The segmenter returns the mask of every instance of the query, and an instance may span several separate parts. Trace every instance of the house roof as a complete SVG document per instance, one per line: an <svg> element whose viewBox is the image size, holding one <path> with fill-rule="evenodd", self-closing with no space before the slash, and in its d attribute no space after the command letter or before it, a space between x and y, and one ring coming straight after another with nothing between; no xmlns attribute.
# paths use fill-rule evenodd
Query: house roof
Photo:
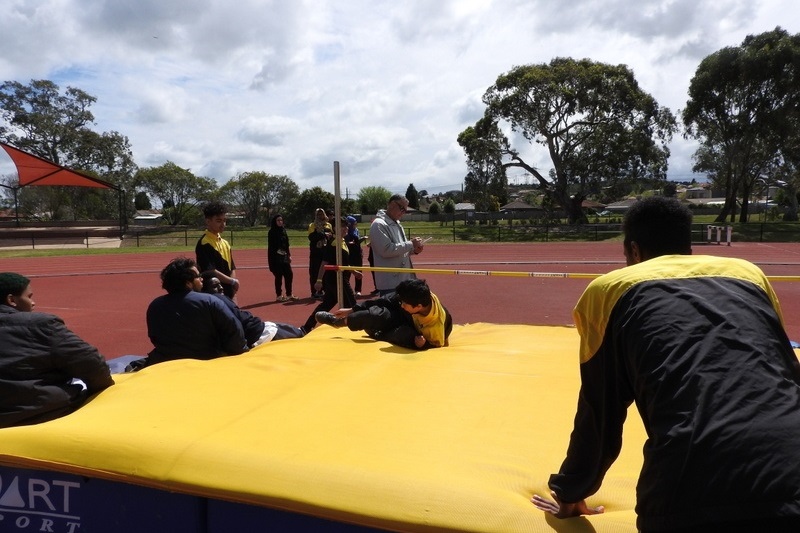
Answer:
<svg viewBox="0 0 800 533"><path fill-rule="evenodd" d="M613 211L625 211L639 200L636 198L629 198L624 200L607 204L605 207L606 210Z"/></svg>
<svg viewBox="0 0 800 533"><path fill-rule="evenodd" d="M515 200L501 207L500 209L506 211L536 210L540 210L542 208L533 206L523 201L519 200Z"/></svg>

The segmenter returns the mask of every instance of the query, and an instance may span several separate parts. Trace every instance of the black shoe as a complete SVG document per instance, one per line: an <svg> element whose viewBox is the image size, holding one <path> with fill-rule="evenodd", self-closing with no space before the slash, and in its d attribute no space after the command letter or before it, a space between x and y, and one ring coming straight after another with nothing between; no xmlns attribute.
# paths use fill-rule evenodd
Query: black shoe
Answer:
<svg viewBox="0 0 800 533"><path fill-rule="evenodd" d="M345 326L345 319L336 317L334 314L324 311L320 311L315 314L315 318L318 323L323 324L329 325L333 327L338 328Z"/></svg>

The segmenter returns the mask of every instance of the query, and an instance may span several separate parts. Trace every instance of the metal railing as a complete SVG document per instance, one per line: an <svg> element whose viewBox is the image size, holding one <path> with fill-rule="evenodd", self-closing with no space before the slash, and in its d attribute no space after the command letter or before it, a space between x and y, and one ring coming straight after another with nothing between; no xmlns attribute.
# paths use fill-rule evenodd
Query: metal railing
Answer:
<svg viewBox="0 0 800 533"><path fill-rule="evenodd" d="M529 221L494 221L474 222L453 219L436 222L410 222L404 224L408 237L419 236L441 243L504 242L604 241L621 237L621 225L617 222L571 225L560 223L533 223ZM121 238L118 231L77 228L62 228L50 231L25 230L21 231L0 230L0 247L32 249L59 248L95 248L119 246L156 248L163 247L192 247L203 234L203 228L193 227L130 227ZM704 243L717 240L715 230L709 239L708 228L731 227L731 242L800 242L800 223L762 222L721 226L715 224L697 223L693 225L692 236L693 243ZM229 227L224 236L233 245L240 248L266 248L267 227L244 228ZM292 246L307 246L307 233L305 229L289 229L289 235ZM361 228L362 236L368 234L368 223L362 223Z"/></svg>

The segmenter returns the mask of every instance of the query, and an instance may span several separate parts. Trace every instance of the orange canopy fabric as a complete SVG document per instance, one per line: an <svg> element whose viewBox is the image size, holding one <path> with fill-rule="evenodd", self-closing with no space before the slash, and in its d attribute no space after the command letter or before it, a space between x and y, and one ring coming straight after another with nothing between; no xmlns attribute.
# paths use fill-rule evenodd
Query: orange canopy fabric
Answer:
<svg viewBox="0 0 800 533"><path fill-rule="evenodd" d="M74 186L118 189L115 185L110 183L61 166L2 142L0 142L0 146L4 149L16 166L19 178L19 187L39 185L44 186Z"/></svg>

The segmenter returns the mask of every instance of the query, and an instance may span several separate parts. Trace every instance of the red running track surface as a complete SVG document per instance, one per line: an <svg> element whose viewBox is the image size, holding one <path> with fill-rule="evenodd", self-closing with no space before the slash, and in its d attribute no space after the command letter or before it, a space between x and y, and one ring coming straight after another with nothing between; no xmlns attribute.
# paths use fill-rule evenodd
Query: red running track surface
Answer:
<svg viewBox="0 0 800 533"><path fill-rule="evenodd" d="M182 253L145 253L0 259L0 271L16 271L31 278L37 310L61 316L72 330L99 348L107 359L129 354L146 354L151 348L145 327L145 311L150 301L161 294L159 272L172 258L181 255L193 257L193 249ZM590 279L489 276L426 273L421 275L451 312L456 323L488 322L513 324L572 325L571 310ZM582 273L599 274L624 266L621 243L571 243L473 244L428 245L422 254L415 257L415 267L428 269L488 271ZM233 250L242 287L237 299L240 305L263 319L301 325L317 304L309 296L307 250L298 247L294 251L295 294L303 299L292 303L275 302L273 277L266 269L266 250ZM770 276L800 276L800 243L734 243L730 246L696 245L693 253L744 258L757 264ZM791 339L800 341L800 282L781 281L773 283L782 305L788 333ZM364 296L373 288L370 276L365 274Z"/></svg>

